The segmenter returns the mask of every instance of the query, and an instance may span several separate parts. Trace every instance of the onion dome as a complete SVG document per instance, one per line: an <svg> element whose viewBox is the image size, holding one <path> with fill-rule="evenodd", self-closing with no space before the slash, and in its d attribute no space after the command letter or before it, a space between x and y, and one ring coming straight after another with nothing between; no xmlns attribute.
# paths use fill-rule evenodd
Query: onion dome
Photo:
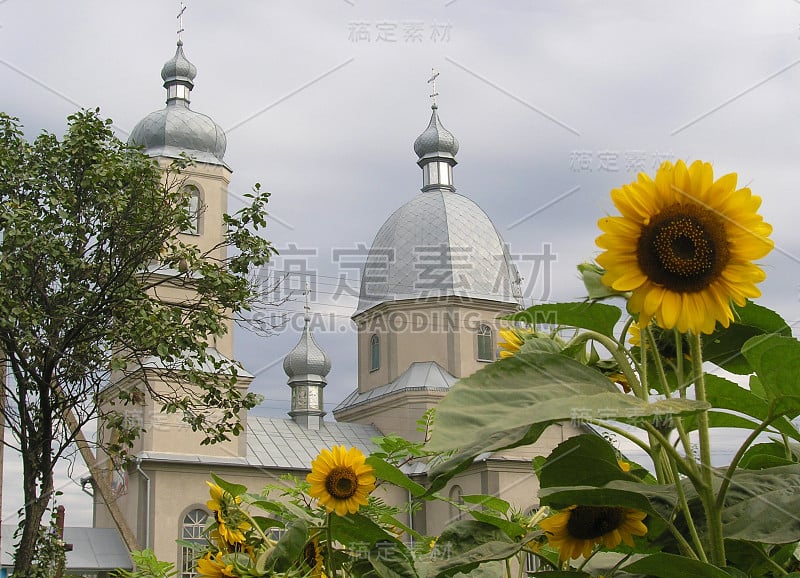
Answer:
<svg viewBox="0 0 800 578"><path fill-rule="evenodd" d="M331 361L329 357L319 346L315 341L309 327L310 318L307 314L303 332L298 343L290 353L284 358L283 367L288 377L288 383L303 382L309 382L325 384L327 375L331 368Z"/></svg>
<svg viewBox="0 0 800 578"><path fill-rule="evenodd" d="M457 153L459 149L459 144L455 136L442 125L437 113L438 106L434 103L432 106L432 112L430 121L428 127L419 136L414 143L414 150L420 159L429 156L440 156L453 158Z"/></svg>
<svg viewBox="0 0 800 578"><path fill-rule="evenodd" d="M133 130L128 140L129 144L141 146L149 156L162 156L172 158L179 158L183 152L197 162L227 166L223 161L227 143L223 129L207 116L189 109L190 96L197 69L186 57L183 51L183 43L179 39L175 56L164 64L161 73L167 93L166 107L150 114L140 121Z"/></svg>
<svg viewBox="0 0 800 578"><path fill-rule="evenodd" d="M437 106L434 102L430 123L413 145L423 172L422 192L395 211L380 228L373 242L364 267L356 315L383 303L396 301L455 296L519 305L522 300L519 273L500 234L484 211L469 198L456 193L453 184L453 168L459 145L453 134L445 129L438 118Z"/></svg>
<svg viewBox="0 0 800 578"><path fill-rule="evenodd" d="M458 296L519 305L522 298L519 273L510 256L507 246L486 213L476 203L464 196L442 188L421 193L395 211L378 231L364 265L357 314L382 303L397 301L450 296Z"/></svg>

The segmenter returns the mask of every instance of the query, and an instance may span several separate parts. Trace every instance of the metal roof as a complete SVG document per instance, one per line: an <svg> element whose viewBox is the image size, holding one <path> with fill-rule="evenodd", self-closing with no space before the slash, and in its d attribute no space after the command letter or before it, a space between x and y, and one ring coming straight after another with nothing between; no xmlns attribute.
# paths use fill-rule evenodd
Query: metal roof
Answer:
<svg viewBox="0 0 800 578"><path fill-rule="evenodd" d="M479 206L463 195L445 190L438 189L421 193L394 212L379 230L364 265L357 314L382 303L401 300L448 296L461 296L517 304L521 299L518 271L512 261L505 243L489 218Z"/></svg>
<svg viewBox="0 0 800 578"><path fill-rule="evenodd" d="M379 449L370 439L383 435L377 428L371 425L352 423L324 422L318 430L306 429L290 419L259 417L249 416L248 420L247 445L247 461L249 465L259 467L310 470L312 460L316 458L322 449L329 449L335 445L343 445L347 447L355 447L367 455Z"/></svg>
<svg viewBox="0 0 800 578"><path fill-rule="evenodd" d="M391 382L362 393L356 390L350 394L333 410L334 414L339 411L403 391L423 390L428 391L447 391L458 380L435 362L428 361L426 362L413 362L398 378Z"/></svg>
<svg viewBox="0 0 800 578"><path fill-rule="evenodd" d="M132 569L133 565L117 529L105 528L75 527L64 527L64 542L74 545L72 551L66 553L66 571L73 573L93 573L113 570L119 568ZM17 526L3 524L2 533L0 566L7 568L13 568L14 539L13 535Z"/></svg>

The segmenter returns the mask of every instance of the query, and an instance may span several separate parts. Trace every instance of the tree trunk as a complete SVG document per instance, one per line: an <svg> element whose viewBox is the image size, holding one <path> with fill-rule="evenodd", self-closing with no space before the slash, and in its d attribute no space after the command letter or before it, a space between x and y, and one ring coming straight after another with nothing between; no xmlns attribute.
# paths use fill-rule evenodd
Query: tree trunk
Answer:
<svg viewBox="0 0 800 578"><path fill-rule="evenodd" d="M14 558L14 576L29 576L32 572L32 567L36 550L36 544L42 520L53 491L53 479L52 472L45 468L39 468L36 462L35 452L23 456L23 463L24 475L23 484L25 505L24 510L23 532ZM41 470L41 492L37 493L37 470Z"/></svg>
<svg viewBox="0 0 800 578"><path fill-rule="evenodd" d="M99 492L102 499L109 511L120 533L122 539L129 551L140 550L137 538L130 528L116 501L105 471L98 464L95 456L80 428L73 412L70 408L65 414L68 426L73 433L81 455L92 477L95 489ZM150 516L148 511L145 516Z"/></svg>

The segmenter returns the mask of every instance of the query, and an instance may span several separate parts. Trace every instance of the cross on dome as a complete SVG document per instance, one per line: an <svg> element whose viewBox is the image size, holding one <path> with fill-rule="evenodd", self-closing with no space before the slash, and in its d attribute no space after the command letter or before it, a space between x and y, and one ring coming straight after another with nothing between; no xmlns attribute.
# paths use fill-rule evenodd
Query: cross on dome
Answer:
<svg viewBox="0 0 800 578"><path fill-rule="evenodd" d="M183 15L186 10L187 6L183 4L185 3L181 0L180 4L180 8L179 12L177 16L178 23L178 27L177 34L179 43L182 43L182 33L184 32L183 19Z"/></svg>
<svg viewBox="0 0 800 578"><path fill-rule="evenodd" d="M436 78L441 74L432 67L431 72L431 78L427 82L432 85L432 92L429 97L432 98L433 103L432 106L433 108L437 108L436 97L440 94L436 90Z"/></svg>

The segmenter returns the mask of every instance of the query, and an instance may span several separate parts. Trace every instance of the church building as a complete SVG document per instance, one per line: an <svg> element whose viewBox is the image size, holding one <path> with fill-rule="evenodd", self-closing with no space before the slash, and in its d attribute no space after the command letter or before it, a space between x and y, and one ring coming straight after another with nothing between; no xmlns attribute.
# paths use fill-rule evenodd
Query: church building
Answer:
<svg viewBox="0 0 800 578"><path fill-rule="evenodd" d="M500 317L521 309L520 277L503 240L484 210L456 190L454 175L459 142L442 124L435 100L429 123L413 144L422 174L421 192L408 191L406 200L378 230L363 269L358 306L352 318L357 327L358 359L335 359L335 364L357 363L358 381L349 395L334 409L324 405L324 390L332 362L311 334L311 311L306 304L305 327L296 345L283 360L288 386L273 384L291 398L291 409L286 419L241 415L244 431L230 442L200 446L200 437L174 416L161 413L156 402L147 395L135 410L145 432L134 447L135 462L116 479L117 501L142 547L152 547L159 559L176 563L181 578L195 576L191 551L176 544L176 540L200 540L206 519L210 472L255 491L279 481L284 473L304 478L319 450L336 445L354 446L368 454L375 449L372 437L394 434L418 441L417 421L446 395L452 384L496 359ZM184 172L193 197L194 227L179 234L202 248L215 246L222 238L231 169L225 161L226 134L211 118L189 108L197 68L186 58L181 40L174 55L160 71L168 94L165 107L144 117L133 130L130 140L165 167L184 152L196 162ZM462 495L484 493L499 496L525 512L537 506L536 483L530 461L578 431L576 425L553 425L534 446L482 455L441 492L458 502ZM404 523L421 533L433 534L464 513L444 502L427 503ZM114 524L99 496L95 498L94 527L113 528ZM213 354L233 359L233 330L213 344ZM387 503L401 504L409 500L405 490L382 487L377 490ZM141 368L151 383L157 384L160 368L154 363ZM245 390L254 377L241 370L238 385ZM411 472L419 483L426 483L424 467Z"/></svg>

